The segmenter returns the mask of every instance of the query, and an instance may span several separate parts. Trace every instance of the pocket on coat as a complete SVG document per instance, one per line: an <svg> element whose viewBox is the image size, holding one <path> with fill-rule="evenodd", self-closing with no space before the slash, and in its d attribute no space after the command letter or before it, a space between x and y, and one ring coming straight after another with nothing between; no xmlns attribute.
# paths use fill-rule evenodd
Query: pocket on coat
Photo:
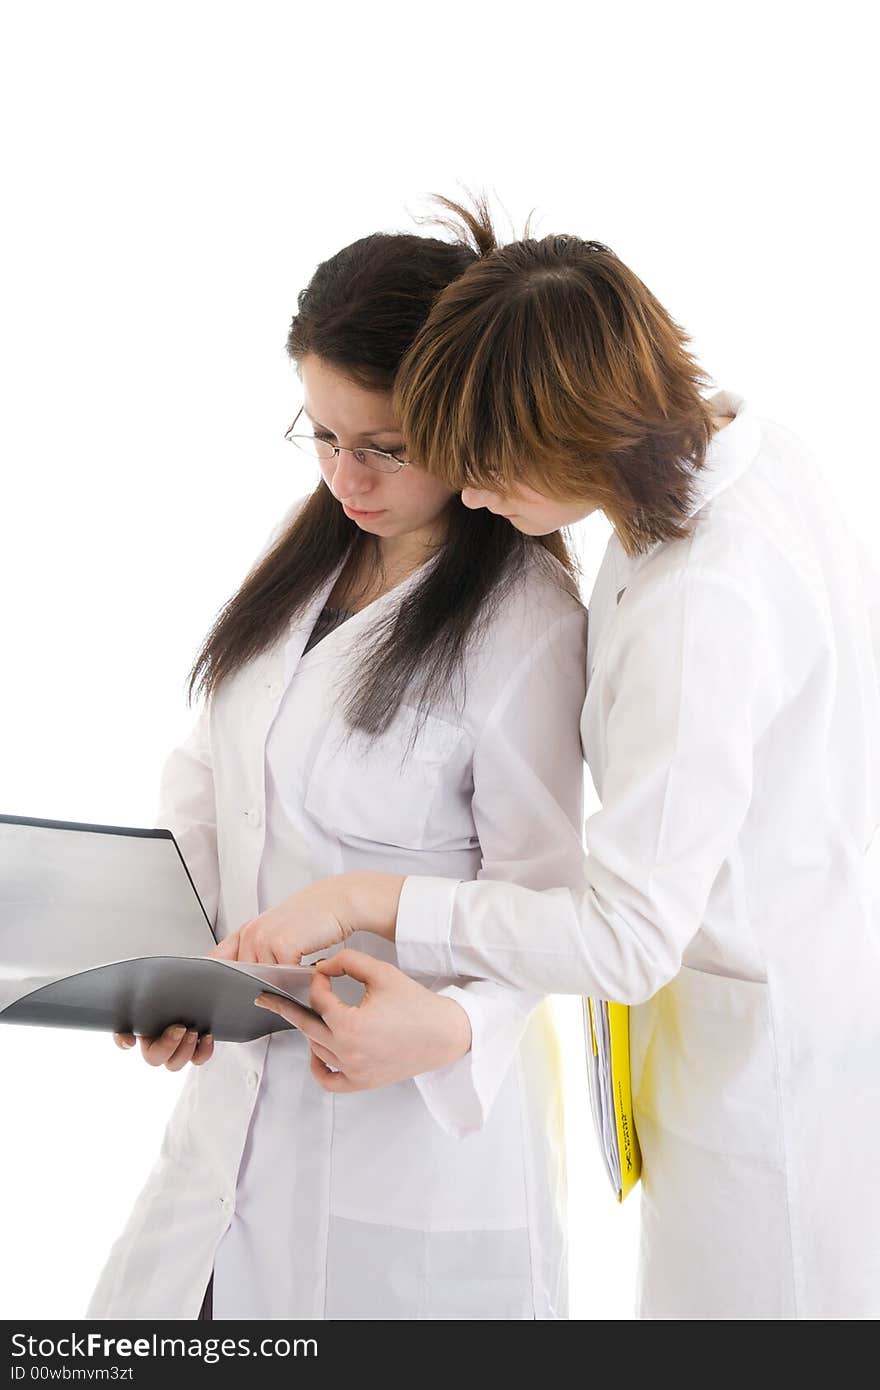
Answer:
<svg viewBox="0 0 880 1390"><path fill-rule="evenodd" d="M417 710L401 704L387 730L377 738L349 728L340 716L332 717L313 764L304 801L305 810L329 832L342 838L413 848L423 848L446 843L450 829L439 822L429 827L432 809L447 766L462 738L462 728L429 714L416 732Z"/></svg>
<svg viewBox="0 0 880 1390"><path fill-rule="evenodd" d="M783 1150L778 1081L769 985L765 982L734 978L683 967L678 975L637 1011L636 1033L642 1040L633 1074L636 1121L640 1111L659 1126L700 1147L733 1157L755 1158L782 1168Z"/></svg>

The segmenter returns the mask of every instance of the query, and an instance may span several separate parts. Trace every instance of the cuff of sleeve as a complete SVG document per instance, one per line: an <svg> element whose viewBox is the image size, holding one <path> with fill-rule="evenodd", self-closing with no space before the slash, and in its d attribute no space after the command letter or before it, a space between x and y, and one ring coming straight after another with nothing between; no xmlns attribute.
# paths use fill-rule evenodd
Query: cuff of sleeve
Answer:
<svg viewBox="0 0 880 1390"><path fill-rule="evenodd" d="M454 1000L466 1011L471 1025L472 1043L468 1053L445 1067L419 1075L414 1078L426 1107L441 1128L455 1138L463 1138L480 1130L487 1122L497 1095L506 1077L528 1023L529 1015L542 996L507 990L499 999L496 987L486 983L485 988L497 992L484 996L470 987L449 986L438 993Z"/></svg>
<svg viewBox="0 0 880 1390"><path fill-rule="evenodd" d="M458 974L452 962L451 939L451 921L458 880L434 877L406 877L401 891L395 929L395 944L398 967L409 975L425 974L449 977Z"/></svg>

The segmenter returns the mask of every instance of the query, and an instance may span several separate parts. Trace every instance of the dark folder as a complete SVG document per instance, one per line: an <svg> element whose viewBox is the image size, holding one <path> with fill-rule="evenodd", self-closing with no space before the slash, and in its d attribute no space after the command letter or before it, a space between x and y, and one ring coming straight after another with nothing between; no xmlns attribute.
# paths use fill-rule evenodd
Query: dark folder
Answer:
<svg viewBox="0 0 880 1390"><path fill-rule="evenodd" d="M246 1041L294 1026L276 1014L252 1002L263 987L308 1008L311 966L257 965L206 957L218 943L172 831L101 825L0 815L0 1022L133 1033L153 1037L177 1022L224 1041Z"/></svg>

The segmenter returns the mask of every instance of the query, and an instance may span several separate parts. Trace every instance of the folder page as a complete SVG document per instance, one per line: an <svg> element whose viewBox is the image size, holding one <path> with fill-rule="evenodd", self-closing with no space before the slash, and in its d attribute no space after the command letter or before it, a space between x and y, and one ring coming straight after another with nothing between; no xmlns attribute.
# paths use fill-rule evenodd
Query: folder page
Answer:
<svg viewBox="0 0 880 1390"><path fill-rule="evenodd" d="M173 1022L212 1032L216 1040L243 1041L292 1027L285 1019L252 1003L263 985L307 1008L312 967L260 965L206 958L217 942L173 834L169 830L97 825L2 815L0 819L0 1023L126 1031L154 1037Z"/></svg>

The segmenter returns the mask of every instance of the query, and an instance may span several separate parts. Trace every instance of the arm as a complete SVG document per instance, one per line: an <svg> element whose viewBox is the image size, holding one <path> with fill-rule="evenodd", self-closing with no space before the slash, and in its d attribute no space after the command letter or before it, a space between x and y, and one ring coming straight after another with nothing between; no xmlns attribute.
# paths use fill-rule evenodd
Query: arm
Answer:
<svg viewBox="0 0 880 1390"><path fill-rule="evenodd" d="M531 992L481 979L466 979L435 992L407 976L405 956L397 967L355 951L344 950L317 964L309 1002L324 1021L318 1023L292 1001L260 997L259 1001L302 1029L313 1045L313 1073L325 1089L343 1092L414 1078L437 1123L459 1138L484 1124L542 991ZM473 762L473 814L482 849L480 879L488 888L505 886L490 879L511 877L534 888L562 882L576 888L583 885L582 806L584 772L578 727L585 684L586 614L579 608L524 645L527 650L480 731ZM313 883L227 937L212 954L233 959L296 962L315 950L342 943L356 926L381 932L383 918L392 929L403 876L356 872ZM367 987L360 1005L345 1005L333 995L327 977L345 972ZM427 974L456 975L457 971L431 967Z"/></svg>
<svg viewBox="0 0 880 1390"><path fill-rule="evenodd" d="M584 770L578 732L585 690L586 614L576 610L555 623L528 651L483 726L474 753L472 810L482 852L478 881L501 880L540 890L557 884L580 890L584 882L584 852L582 842ZM440 989L439 994L455 1001L468 1015L472 1044L467 1054L441 1068L416 1075L415 1081L430 1112L442 1127L459 1138L482 1127L519 1046L530 1015L543 996L540 991L528 991L487 980L474 980ZM408 943L398 943L398 963L405 972L410 968Z"/></svg>
<svg viewBox="0 0 880 1390"><path fill-rule="evenodd" d="M207 709L204 709L185 741L171 752L164 763L160 777L159 805L154 827L172 831L213 929L216 924L219 896L219 875L214 788ZM209 1035L200 1036L193 1030L187 1031L183 1025L170 1025L158 1038L140 1038L141 1055L152 1066L164 1065L170 1071L178 1071L189 1062L200 1065L211 1058L214 1042ZM135 1047L135 1034L114 1032L114 1041L122 1048Z"/></svg>
<svg viewBox="0 0 880 1390"><path fill-rule="evenodd" d="M606 765L601 791L602 807L587 823L586 889L582 893L563 886L539 893L515 884L453 883L442 879L407 879L399 895L395 936L411 967L482 976L523 988L594 995L638 1004L678 973L684 949L699 928L713 881L735 841L751 802L754 746L781 703L781 679L776 643L768 638L767 620L725 576L699 572L669 582L623 623L607 656L600 696L606 704ZM395 899L394 885L362 884L350 890L348 911L358 909L357 923L390 936L395 934L388 912Z"/></svg>
<svg viewBox="0 0 880 1390"><path fill-rule="evenodd" d="M214 783L209 731L209 710L205 707L186 740L171 752L163 766L160 778L159 806L155 826L172 830L212 926L216 925L220 888Z"/></svg>

